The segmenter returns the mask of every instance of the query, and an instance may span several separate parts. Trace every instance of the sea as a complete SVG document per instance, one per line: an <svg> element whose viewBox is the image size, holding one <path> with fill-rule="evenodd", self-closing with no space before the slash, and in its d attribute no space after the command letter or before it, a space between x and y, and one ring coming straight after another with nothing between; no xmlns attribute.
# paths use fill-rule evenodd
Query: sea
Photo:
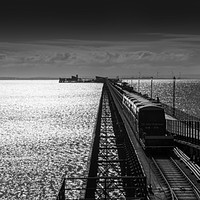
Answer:
<svg viewBox="0 0 200 200"><path fill-rule="evenodd" d="M55 80L45 81L6 80L8 81L0 81L0 200L7 200L55 200L61 185L61 181L64 176L70 177L73 176L79 177L83 175L86 170L87 163L95 121L102 89L102 84L98 83L59 83Z"/></svg>
<svg viewBox="0 0 200 200"><path fill-rule="evenodd" d="M99 83L60 83L56 80L1 80L0 83L0 200L51 200L56 199L61 183L62 177L82 177L86 171L88 158L90 150L93 131L103 84ZM176 106L180 109L193 115L200 117L200 80L176 80ZM153 98L159 97L161 101L171 105L172 103L173 80L153 80L152 89ZM151 95L151 80L140 80L140 92ZM138 90L138 80L126 80L133 86L135 90Z"/></svg>
<svg viewBox="0 0 200 200"><path fill-rule="evenodd" d="M158 96L160 101L171 106L173 106L173 97L174 83L175 85L175 107L193 116L200 118L200 79L177 79L176 78L175 83L173 79L158 79L152 80L152 90L151 87L151 79L145 79L135 80L137 79L132 80L128 79L130 80L122 80L132 86L135 91L138 91L149 96L151 96L151 91L152 93L152 97L156 99Z"/></svg>

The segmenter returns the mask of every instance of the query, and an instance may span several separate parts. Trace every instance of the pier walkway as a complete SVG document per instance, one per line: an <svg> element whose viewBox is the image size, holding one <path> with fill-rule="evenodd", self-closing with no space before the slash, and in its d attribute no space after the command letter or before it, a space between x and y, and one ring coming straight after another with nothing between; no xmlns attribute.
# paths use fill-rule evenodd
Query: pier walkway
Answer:
<svg viewBox="0 0 200 200"><path fill-rule="evenodd" d="M117 199L146 200L173 199L173 188L170 188L166 181L162 181L160 177L161 176L153 162L153 158L147 156L135 136L129 122L123 113L122 96L117 92L112 83L107 80L105 80L99 106L89 158L87 171L80 177L64 177L61 184L60 190L58 194L57 200L76 199L83 199L88 200L97 199L102 200ZM199 122L187 122L178 119L168 113L167 129L174 135L175 141L175 150L180 159L184 160L182 165L186 164L191 165L191 159L199 164L200 153ZM200 196L197 182L194 185L186 187L195 187L194 192L198 200ZM196 173L200 180L200 169L196 163ZM192 176L189 171L190 169L183 169L188 176ZM196 178L192 177L194 181L198 181ZM186 152L189 156L185 156ZM183 151L179 150L180 147Z"/></svg>

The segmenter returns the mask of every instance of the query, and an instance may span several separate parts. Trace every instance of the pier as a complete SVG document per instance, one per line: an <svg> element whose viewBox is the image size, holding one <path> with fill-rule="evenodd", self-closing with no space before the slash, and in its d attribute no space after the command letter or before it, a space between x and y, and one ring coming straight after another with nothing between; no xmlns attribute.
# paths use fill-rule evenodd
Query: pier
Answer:
<svg viewBox="0 0 200 200"><path fill-rule="evenodd" d="M200 119L197 118L159 102L159 106L164 109L166 118L166 131L170 135L169 139L173 138L173 147L169 155L160 155L162 150L157 146L153 146L153 154L149 153L145 147L148 143L143 143L137 134L137 128L133 123L132 119L125 109L123 103L124 94L132 96L132 100L134 95L145 101L147 100L151 103L156 103L156 100L138 93L130 88L120 88L113 82L105 78L95 126L93 136L90 154L88 160L88 165L87 170L83 176L77 177L63 177L58 195L56 200L75 199L107 199L105 200L114 199L147 200L151 199L155 200L164 199L186 199L191 200L200 198ZM174 181L175 176L180 182ZM155 141L160 138L164 137L155 137ZM168 148L167 144L164 149Z"/></svg>

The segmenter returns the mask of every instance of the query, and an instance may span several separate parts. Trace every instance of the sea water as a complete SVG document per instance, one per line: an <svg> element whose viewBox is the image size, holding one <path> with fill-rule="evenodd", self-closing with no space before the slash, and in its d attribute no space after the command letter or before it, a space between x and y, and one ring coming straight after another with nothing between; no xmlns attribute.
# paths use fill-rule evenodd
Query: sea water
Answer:
<svg viewBox="0 0 200 200"><path fill-rule="evenodd" d="M0 199L14 200L19 199L25 199L29 200L34 199L55 199L61 183L62 176L82 176L86 168L91 143L91 139L93 131L103 84L93 83L65 83L59 84L58 81L12 81L0 81Z"/></svg>
<svg viewBox="0 0 200 200"><path fill-rule="evenodd" d="M198 79L193 80L191 79L177 79L175 82L175 107L189 114L200 118L200 80ZM171 106L173 105L173 90L174 80L170 79L164 79L162 80L153 80L152 83L152 97L155 98L159 97L160 101L167 104ZM143 94L147 94L149 97L151 94L151 81L150 79L146 80L139 80L141 81L135 80L125 80L128 82L133 86L134 90L138 91L138 90Z"/></svg>

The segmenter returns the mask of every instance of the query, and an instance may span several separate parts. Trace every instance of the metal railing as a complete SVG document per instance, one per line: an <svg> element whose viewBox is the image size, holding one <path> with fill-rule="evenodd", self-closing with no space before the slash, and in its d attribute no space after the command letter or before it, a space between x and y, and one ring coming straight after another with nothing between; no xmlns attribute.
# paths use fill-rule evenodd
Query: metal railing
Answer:
<svg viewBox="0 0 200 200"><path fill-rule="evenodd" d="M147 187L146 178L133 148L130 142L123 123L113 101L108 88L104 85L95 127L94 131L91 151L88 164L88 172L82 177L65 177L62 182L57 200L76 199L108 199L146 199L147 195Z"/></svg>
<svg viewBox="0 0 200 200"><path fill-rule="evenodd" d="M200 145L200 122L198 121L188 121L170 120L166 120L167 131L171 132L174 135L175 139L176 139L188 142L196 145Z"/></svg>
<svg viewBox="0 0 200 200"><path fill-rule="evenodd" d="M68 199L68 200L72 199L74 200L76 199L83 200L95 199L88 197L88 198L84 196L86 190L95 190L95 198L96 200L107 199L107 200L114 199L136 199L140 198L141 199L145 199L146 197L146 177L123 176L112 177L104 176L106 177L75 177L65 178L63 181L60 192L60 196L58 196L57 200L64 200ZM86 188L84 182L85 184L88 180L92 180L96 182L96 186L91 186L90 188ZM131 196L127 197L127 193L131 194Z"/></svg>

